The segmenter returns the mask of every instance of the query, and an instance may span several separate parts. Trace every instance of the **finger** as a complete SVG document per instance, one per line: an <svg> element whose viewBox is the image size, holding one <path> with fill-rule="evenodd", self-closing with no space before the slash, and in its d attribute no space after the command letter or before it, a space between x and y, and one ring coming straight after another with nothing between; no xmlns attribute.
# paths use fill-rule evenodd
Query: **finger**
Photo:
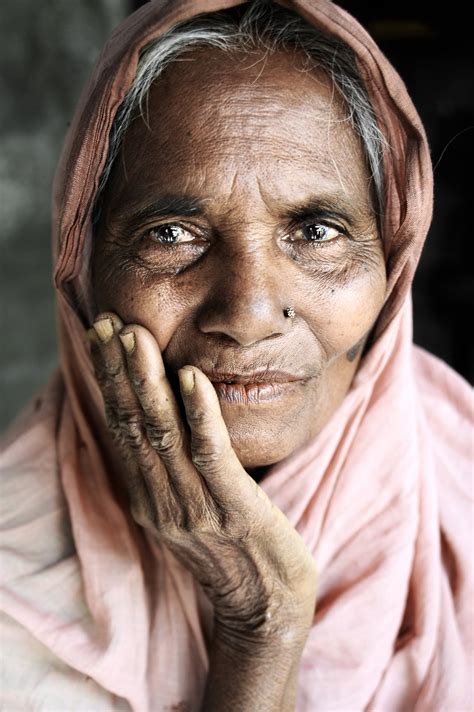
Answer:
<svg viewBox="0 0 474 712"><path fill-rule="evenodd" d="M168 380L160 350L156 341L148 330L138 325L129 325L119 334L127 354L128 369L133 387L143 411L146 431L149 442L164 464L171 483L176 493L178 502L190 511L202 502L203 494L202 482L190 460L188 438L175 396ZM161 483L152 472L148 472L148 483L159 498Z"/></svg>
<svg viewBox="0 0 474 712"><path fill-rule="evenodd" d="M129 381L121 343L117 333L123 328L123 324L117 315L107 312L99 315L95 321L93 328L97 338L93 358L97 378L103 395L108 425L113 439L123 459L123 467L120 473L122 481L129 495L132 513L135 520L141 524L150 516L149 494L143 477L140 471L141 460L148 460L150 455L144 429L143 418L140 406Z"/></svg>
<svg viewBox="0 0 474 712"><path fill-rule="evenodd" d="M109 408L112 415L115 411L115 390L113 382L113 374L110 373L110 368L106 360L107 352L111 350L108 347L109 342L113 342L115 333L118 333L123 326L122 322L114 313L107 312L98 315L94 321L92 331L95 335L95 339L91 334L90 340L93 345L91 352L92 360L96 377L102 393L106 410L106 415L109 416Z"/></svg>
<svg viewBox="0 0 474 712"><path fill-rule="evenodd" d="M205 479L212 496L230 511L242 510L249 506L255 506L256 497L267 508L272 506L266 494L248 474L242 466L233 448L214 387L202 371L192 366L186 366L178 371L187 420L191 430L191 454L192 462Z"/></svg>

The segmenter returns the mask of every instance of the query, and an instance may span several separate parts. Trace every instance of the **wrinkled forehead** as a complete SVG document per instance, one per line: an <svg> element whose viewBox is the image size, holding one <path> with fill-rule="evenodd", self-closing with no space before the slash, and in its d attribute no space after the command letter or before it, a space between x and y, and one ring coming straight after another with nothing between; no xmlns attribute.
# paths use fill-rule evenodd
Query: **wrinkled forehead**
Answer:
<svg viewBox="0 0 474 712"><path fill-rule="evenodd" d="M143 199L143 193L158 191L199 193L210 200L215 196L242 193L251 201L257 185L269 203L279 194L283 200L302 201L308 192L335 193L346 197L346 201L370 202L369 177L361 142L349 120L347 109L329 77L318 69L308 70L305 59L292 52L279 52L269 55L263 52L225 54L217 48L203 48L186 55L186 61L174 61L153 85L146 100L143 114L138 113L127 130L111 179L111 187L105 195L119 206L124 200L132 204Z"/></svg>
<svg viewBox="0 0 474 712"><path fill-rule="evenodd" d="M284 138L290 150L294 140L293 127L305 119L319 131L346 130L347 135L352 134L348 109L334 83L322 68L307 68L304 56L295 51L277 51L270 54L263 51L225 53L217 48L207 47L186 53L185 57L174 60L153 84L144 104L143 110L130 127L129 134L136 128L143 135L145 126L150 134L164 136L163 147L177 129L181 138L186 134L192 140L196 134L213 136L213 128L226 128L226 133L236 140L258 138L263 142L269 137ZM311 134L306 139L307 148L311 147Z"/></svg>

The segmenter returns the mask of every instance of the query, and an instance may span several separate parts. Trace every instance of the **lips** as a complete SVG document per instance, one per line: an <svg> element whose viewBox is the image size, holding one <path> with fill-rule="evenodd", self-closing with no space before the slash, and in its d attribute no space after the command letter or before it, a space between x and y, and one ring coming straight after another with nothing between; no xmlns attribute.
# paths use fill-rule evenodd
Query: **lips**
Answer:
<svg viewBox="0 0 474 712"><path fill-rule="evenodd" d="M204 371L212 383L220 400L234 404L253 405L271 402L289 396L308 380L308 376L301 376L283 371L266 369L259 371L242 373L230 372Z"/></svg>
<svg viewBox="0 0 474 712"><path fill-rule="evenodd" d="M307 377L299 376L282 371L269 370L250 373L231 373L213 372L209 373L205 371L204 372L213 383L221 383L230 385L237 384L245 385L254 384L258 384L287 383L302 380L306 380Z"/></svg>
<svg viewBox="0 0 474 712"><path fill-rule="evenodd" d="M214 381L213 385L220 400L233 404L252 405L266 403L280 399L289 395L296 390L297 386L301 385L302 381L282 382L265 382L244 384L240 383L231 384L223 382Z"/></svg>

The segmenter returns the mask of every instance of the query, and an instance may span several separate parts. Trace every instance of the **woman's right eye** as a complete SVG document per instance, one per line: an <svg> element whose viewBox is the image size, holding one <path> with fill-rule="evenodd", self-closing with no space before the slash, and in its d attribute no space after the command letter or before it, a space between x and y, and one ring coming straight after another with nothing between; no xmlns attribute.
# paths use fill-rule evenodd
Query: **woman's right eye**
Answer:
<svg viewBox="0 0 474 712"><path fill-rule="evenodd" d="M165 245L173 245L191 242L195 240L195 237L187 230L181 226L173 223L163 224L152 228L147 231L144 236L150 238L155 241Z"/></svg>

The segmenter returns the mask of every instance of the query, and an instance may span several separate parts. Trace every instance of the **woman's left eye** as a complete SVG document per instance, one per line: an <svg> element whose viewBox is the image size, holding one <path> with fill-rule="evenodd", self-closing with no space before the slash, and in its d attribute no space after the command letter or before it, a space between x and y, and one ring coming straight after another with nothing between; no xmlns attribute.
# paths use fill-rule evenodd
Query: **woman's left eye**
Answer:
<svg viewBox="0 0 474 712"><path fill-rule="evenodd" d="M323 224L307 224L293 231L290 236L290 241L293 242L297 241L316 242L327 242L335 239L343 234L342 230Z"/></svg>
<svg viewBox="0 0 474 712"><path fill-rule="evenodd" d="M179 244L188 242L192 242L195 238L189 231L176 224L163 224L150 229L145 233L145 237L149 237L155 241L164 244Z"/></svg>

